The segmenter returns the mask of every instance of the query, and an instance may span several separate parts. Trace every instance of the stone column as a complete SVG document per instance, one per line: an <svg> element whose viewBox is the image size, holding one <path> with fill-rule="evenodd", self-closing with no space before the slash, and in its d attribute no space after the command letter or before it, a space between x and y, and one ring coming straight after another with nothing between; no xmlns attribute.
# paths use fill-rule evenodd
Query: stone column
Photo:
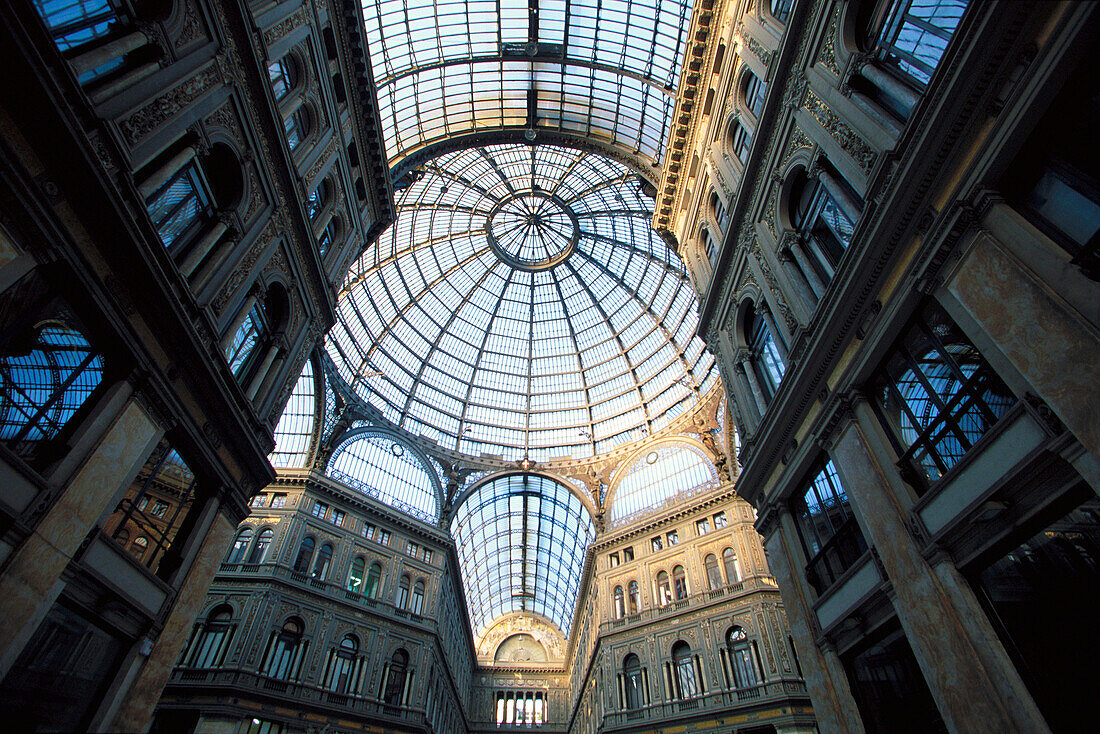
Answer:
<svg viewBox="0 0 1100 734"><path fill-rule="evenodd" d="M150 726L153 712L197 615L206 599L206 594L233 535L235 524L224 512L216 499L211 499L203 512L214 516L195 525L195 532L207 531L193 562L183 580L174 604L148 657L135 676L133 683L123 695L123 698L106 730L146 732Z"/></svg>
<svg viewBox="0 0 1100 734"><path fill-rule="evenodd" d="M144 33L137 31L127 34L83 53L72 59L70 63L77 78L113 60L121 57L147 44L148 40Z"/></svg>
<svg viewBox="0 0 1100 734"><path fill-rule="evenodd" d="M840 734L862 734L865 730L845 672L838 656L833 648L819 646L816 619L812 607L813 593L800 569L803 567L801 546L791 513L785 508L778 508L778 526L765 539L771 561L772 571L780 587L791 635L798 647L800 665L813 703L814 713L822 731Z"/></svg>
<svg viewBox="0 0 1100 734"><path fill-rule="evenodd" d="M196 157L197 151L194 146L187 146L171 158L155 171L138 186L138 190L142 197L147 200L155 193L175 174Z"/></svg>
<svg viewBox="0 0 1100 734"><path fill-rule="evenodd" d="M761 422L767 409L767 402L756 374L751 359L746 355L739 364L741 371L749 385L753 396L757 403L758 413L761 417Z"/></svg>
<svg viewBox="0 0 1100 734"><path fill-rule="evenodd" d="M1045 402L1095 460L1100 460L1100 391L1100 339L1095 328L1056 292L1057 285L1044 282L992 237L983 232L976 240L945 286L948 291L1029 384L1031 390Z"/></svg>
<svg viewBox="0 0 1100 734"><path fill-rule="evenodd" d="M60 577L116 493L135 477L162 436L162 429L133 396L129 382L122 382L103 398L103 404L121 403L121 408L88 419L87 429L101 433L85 460L68 479L59 496L33 531L11 555L0 579L0 644L0 678L6 674L66 585ZM101 418L106 426L94 425Z"/></svg>
<svg viewBox="0 0 1100 734"><path fill-rule="evenodd" d="M851 415L838 426L832 457L854 507L858 510L868 542L873 545L896 594L895 611L944 720L951 731L996 734L1016 732L1033 734L1050 731L1014 666L994 632L974 593L946 556L930 565L906 525L905 487L892 463L894 456L866 399L856 396Z"/></svg>
<svg viewBox="0 0 1100 734"><path fill-rule="evenodd" d="M178 267L186 279L191 276L199 265L207 256L227 229L226 223L218 220L214 224L190 250L187 256Z"/></svg>

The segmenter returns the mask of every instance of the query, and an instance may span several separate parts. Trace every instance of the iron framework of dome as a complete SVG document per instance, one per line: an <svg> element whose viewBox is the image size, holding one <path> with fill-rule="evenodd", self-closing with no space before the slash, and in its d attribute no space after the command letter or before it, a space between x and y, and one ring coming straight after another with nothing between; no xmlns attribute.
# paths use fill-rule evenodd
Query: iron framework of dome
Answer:
<svg viewBox="0 0 1100 734"><path fill-rule="evenodd" d="M327 348L342 377L393 424L471 457L484 453L515 459L585 458L653 433L696 404L718 378L714 361L694 333L697 320L695 294L680 260L650 226L653 203L643 192L643 182L628 167L601 156L553 146L512 144L467 149L440 155L425 166L424 176L399 194L397 221L351 267L340 298L337 323L328 336Z"/></svg>

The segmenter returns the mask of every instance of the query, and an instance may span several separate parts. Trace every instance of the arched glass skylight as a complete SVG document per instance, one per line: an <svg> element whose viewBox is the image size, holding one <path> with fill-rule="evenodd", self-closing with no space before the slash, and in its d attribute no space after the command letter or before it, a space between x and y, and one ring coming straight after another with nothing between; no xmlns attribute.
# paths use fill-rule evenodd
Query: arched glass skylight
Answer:
<svg viewBox="0 0 1100 734"><path fill-rule="evenodd" d="M609 522L619 524L660 509L670 500L713 486L718 478L714 464L699 450L694 447L670 445L661 447L647 453L631 466L618 484L610 498Z"/></svg>
<svg viewBox="0 0 1100 734"><path fill-rule="evenodd" d="M697 323L696 296L680 260L650 226L653 201L642 193L640 179L623 165L597 155L553 146L504 145L446 153L429 163L426 175L400 194L398 219L351 267L337 306L338 318L326 346L342 377L393 423L467 455L498 454L509 460L592 456L654 432L697 403L718 378L713 359L694 333Z"/></svg>
<svg viewBox="0 0 1100 734"><path fill-rule="evenodd" d="M363 13L381 115L386 149L391 165L423 146L455 135L511 128L552 130L603 140L661 163L691 16L692 3L687 0L433 0L363 0Z"/></svg>
<svg viewBox="0 0 1100 734"><path fill-rule="evenodd" d="M293 390L274 434L276 445L269 458L275 468L302 467L306 465L314 426L316 406L314 377L312 361L307 361L302 373Z"/></svg>
<svg viewBox="0 0 1100 734"><path fill-rule="evenodd" d="M335 451L329 463L327 474L352 488L377 499L382 502L433 524L438 521L440 510L438 493L428 470L417 456L403 444L386 435L374 433L360 433L341 444Z"/></svg>
<svg viewBox="0 0 1100 734"><path fill-rule="evenodd" d="M579 499L560 483L540 475L514 474L494 480L481 486L463 502L451 524L451 532L456 542L465 592L475 637L501 615L515 611L535 612L551 620L567 637L570 631L587 546L595 536L595 527L588 512Z"/></svg>

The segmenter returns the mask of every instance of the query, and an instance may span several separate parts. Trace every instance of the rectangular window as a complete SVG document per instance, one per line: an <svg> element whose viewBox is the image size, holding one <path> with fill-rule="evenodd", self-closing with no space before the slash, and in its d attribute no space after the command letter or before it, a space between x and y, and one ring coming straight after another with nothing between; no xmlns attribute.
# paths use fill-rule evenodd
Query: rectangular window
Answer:
<svg viewBox="0 0 1100 734"><path fill-rule="evenodd" d="M279 493L272 495L271 506L273 508L283 508L286 504L287 498L286 494Z"/></svg>
<svg viewBox="0 0 1100 734"><path fill-rule="evenodd" d="M163 519L166 515L169 505L168 503L161 500L155 500L153 507L150 513L152 516Z"/></svg>
<svg viewBox="0 0 1100 734"><path fill-rule="evenodd" d="M372 524L368 523L364 523L362 529L362 533L363 537L369 540L373 540L376 532L376 527Z"/></svg>
<svg viewBox="0 0 1100 734"><path fill-rule="evenodd" d="M319 502L315 502L315 503L312 509L312 515L321 519L324 519L327 513L328 509L328 505L324 503Z"/></svg>
<svg viewBox="0 0 1100 734"><path fill-rule="evenodd" d="M726 515L724 511L719 512L713 516L714 526L717 529L723 528L727 526L727 520Z"/></svg>
<svg viewBox="0 0 1100 734"><path fill-rule="evenodd" d="M333 509L332 515L330 519L333 524L339 527L342 527L346 516L345 512L335 509Z"/></svg>
<svg viewBox="0 0 1100 734"><path fill-rule="evenodd" d="M633 547L628 547L623 549L623 554L624 562L630 562L634 560L634 554Z"/></svg>
<svg viewBox="0 0 1100 734"><path fill-rule="evenodd" d="M850 508L848 499L832 461L828 460L816 472L802 491L792 502L792 511L808 562L806 569L807 578L819 595L833 585L867 550L866 542Z"/></svg>
<svg viewBox="0 0 1100 734"><path fill-rule="evenodd" d="M432 563L433 554L430 549L425 548L423 551L423 561L428 564Z"/></svg>
<svg viewBox="0 0 1100 734"><path fill-rule="evenodd" d="M390 535L389 531L381 530L378 535L378 542L383 545L389 545Z"/></svg>
<svg viewBox="0 0 1100 734"><path fill-rule="evenodd" d="M616 552L609 554L609 566L612 568L617 567L620 563L619 554Z"/></svg>
<svg viewBox="0 0 1100 734"><path fill-rule="evenodd" d="M663 546L662 538L658 536L651 540L651 546L653 551L658 551L662 550Z"/></svg>
<svg viewBox="0 0 1100 734"><path fill-rule="evenodd" d="M696 527L697 535L701 536L705 535L710 532L709 520L706 517L697 521L696 522Z"/></svg>
<svg viewBox="0 0 1100 734"><path fill-rule="evenodd" d="M419 548L418 544L410 541L407 543L406 552L411 558L416 558L418 554Z"/></svg>
<svg viewBox="0 0 1100 734"><path fill-rule="evenodd" d="M666 537L668 546L671 547L678 544L678 534L676 530L672 530L667 532Z"/></svg>
<svg viewBox="0 0 1100 734"><path fill-rule="evenodd" d="M255 496L251 499L250 506L255 508L260 507L265 507L266 505L267 495L261 493Z"/></svg>
<svg viewBox="0 0 1100 734"><path fill-rule="evenodd" d="M149 501L149 496L143 496L139 498L136 504L138 511L145 511L148 505Z"/></svg>
<svg viewBox="0 0 1100 734"><path fill-rule="evenodd" d="M920 495L952 468L989 429L1015 404L1016 399L980 354L940 306L932 302L917 314L873 378L870 390L877 415L899 451L907 479Z"/></svg>

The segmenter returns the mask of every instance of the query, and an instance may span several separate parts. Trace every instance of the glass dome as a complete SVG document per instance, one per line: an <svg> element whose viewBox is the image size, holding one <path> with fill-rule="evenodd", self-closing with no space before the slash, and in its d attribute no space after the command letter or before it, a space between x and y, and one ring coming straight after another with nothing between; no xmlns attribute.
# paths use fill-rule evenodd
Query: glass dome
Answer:
<svg viewBox="0 0 1100 734"><path fill-rule="evenodd" d="M679 413L694 407L718 378L713 359L694 333L697 321L696 297L680 259L650 226L653 201L642 192L642 180L624 165L595 154L546 145L499 145L445 153L426 164L421 177L398 195L398 219L351 267L340 296L337 323L327 337L327 349L342 378L397 426L467 455L492 454L510 460L590 457L663 428Z"/></svg>

